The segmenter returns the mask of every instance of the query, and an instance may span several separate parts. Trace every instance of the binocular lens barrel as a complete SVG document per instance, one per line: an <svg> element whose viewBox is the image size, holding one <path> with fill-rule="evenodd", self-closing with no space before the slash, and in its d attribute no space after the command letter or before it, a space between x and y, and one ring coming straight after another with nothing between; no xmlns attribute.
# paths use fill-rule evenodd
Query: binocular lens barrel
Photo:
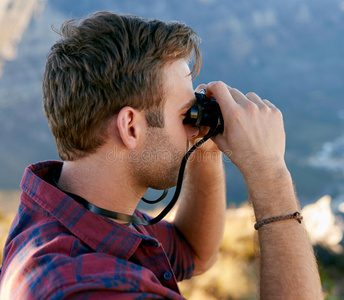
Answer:
<svg viewBox="0 0 344 300"><path fill-rule="evenodd" d="M185 119L183 121L184 124L189 124L195 126L207 126L213 129L217 128L216 129L216 133L223 133L223 119L219 105L215 98L208 98L202 93L195 93L196 99L196 104L187 111Z"/></svg>

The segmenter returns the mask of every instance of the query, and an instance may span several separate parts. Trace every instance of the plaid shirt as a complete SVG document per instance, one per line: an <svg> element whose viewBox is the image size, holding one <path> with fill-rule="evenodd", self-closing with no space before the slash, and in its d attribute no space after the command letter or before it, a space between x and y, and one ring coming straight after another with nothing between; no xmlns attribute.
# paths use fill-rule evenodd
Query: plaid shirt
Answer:
<svg viewBox="0 0 344 300"><path fill-rule="evenodd" d="M176 282L191 277L193 270L193 260L190 247L184 238L170 223L163 221L151 226L137 226L135 230L93 213L56 188L51 183L51 174L54 170L61 171L62 162L49 161L35 164L26 168L21 184L23 191L18 212L14 220L4 249L3 264L0 276L0 299L62 299L66 298L81 299L182 299ZM148 216L136 210L135 214L144 218Z"/></svg>

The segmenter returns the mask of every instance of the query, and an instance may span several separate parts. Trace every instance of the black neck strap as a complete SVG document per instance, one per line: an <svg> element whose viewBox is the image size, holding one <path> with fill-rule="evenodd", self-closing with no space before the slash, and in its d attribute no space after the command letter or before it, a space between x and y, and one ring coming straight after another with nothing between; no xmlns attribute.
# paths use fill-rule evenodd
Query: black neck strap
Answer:
<svg viewBox="0 0 344 300"><path fill-rule="evenodd" d="M87 209L92 212L99 215L128 223L132 223L140 225L151 225L155 224L163 219L173 207L177 201L181 191L182 184L186 163L188 159L194 150L208 140L212 136L216 133L216 128L214 129L210 129L208 133L187 152L183 158L179 172L177 184L175 192L173 197L169 203L158 216L150 220L146 220L142 218L135 216L116 212L101 208L97 206L92 204L85 199L75 194L65 191L61 188L60 188L54 175L53 176L53 181L56 187L82 205Z"/></svg>

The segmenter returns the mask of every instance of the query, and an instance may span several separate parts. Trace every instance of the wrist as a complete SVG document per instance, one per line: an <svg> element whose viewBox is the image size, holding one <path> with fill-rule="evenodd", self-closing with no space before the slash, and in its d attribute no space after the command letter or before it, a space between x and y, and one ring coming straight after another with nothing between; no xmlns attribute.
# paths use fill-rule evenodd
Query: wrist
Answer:
<svg viewBox="0 0 344 300"><path fill-rule="evenodd" d="M257 160L257 159L251 161L250 159L246 159L244 168L240 168L246 182L247 183L252 182L272 180L275 178L287 177L291 177L288 169L283 158L279 158L273 159L264 159L266 160L261 159Z"/></svg>
<svg viewBox="0 0 344 300"><path fill-rule="evenodd" d="M295 193L291 175L285 164L277 168L263 170L258 174L247 176L245 178L247 184L249 196L252 202L257 222L263 219L294 213L300 209Z"/></svg>

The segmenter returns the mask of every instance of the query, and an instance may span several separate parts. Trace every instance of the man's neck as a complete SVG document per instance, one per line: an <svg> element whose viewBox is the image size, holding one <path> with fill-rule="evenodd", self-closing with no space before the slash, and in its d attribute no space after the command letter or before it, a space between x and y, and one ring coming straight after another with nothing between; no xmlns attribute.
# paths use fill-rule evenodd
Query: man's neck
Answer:
<svg viewBox="0 0 344 300"><path fill-rule="evenodd" d="M64 190L82 197L91 203L101 208L121 213L132 215L138 203L146 191L144 188L138 188L132 181L129 175L128 167L121 164L117 164L99 158L99 156L91 155L75 161L70 161L64 162L60 178L58 182L59 186Z"/></svg>

